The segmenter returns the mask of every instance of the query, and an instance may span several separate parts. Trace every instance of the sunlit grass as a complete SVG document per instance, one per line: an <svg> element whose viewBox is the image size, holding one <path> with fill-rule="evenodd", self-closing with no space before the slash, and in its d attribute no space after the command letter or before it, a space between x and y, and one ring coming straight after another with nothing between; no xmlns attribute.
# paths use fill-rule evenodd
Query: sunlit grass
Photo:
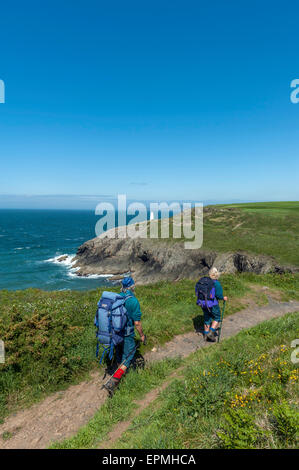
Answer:
<svg viewBox="0 0 299 470"><path fill-rule="evenodd" d="M36 289L29 289L22 291L0 291L0 338L4 340L6 348L6 364L0 364L0 419L21 407L30 405L51 393L65 388L72 384L87 378L89 372L98 366L95 359L96 342L93 321L97 303L103 289L81 292L70 291L46 292ZM137 287L136 293L141 305L143 327L148 337L148 346L140 348L142 353L155 346L161 345L175 336L202 327L202 313L196 302L194 287L196 280L183 280L175 283L165 281L151 285ZM270 275L260 276L249 274L241 275L223 275L221 279L225 293L229 298L224 316L231 315L253 303L260 305L267 303L267 297L263 289L252 289L250 285L267 286L281 293L283 300L299 298L299 275Z"/></svg>

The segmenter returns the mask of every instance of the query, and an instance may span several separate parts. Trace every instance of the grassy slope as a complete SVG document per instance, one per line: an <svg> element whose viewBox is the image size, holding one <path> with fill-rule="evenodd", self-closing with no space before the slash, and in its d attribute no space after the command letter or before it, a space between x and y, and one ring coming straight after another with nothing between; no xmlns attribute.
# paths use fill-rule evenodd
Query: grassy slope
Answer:
<svg viewBox="0 0 299 470"><path fill-rule="evenodd" d="M22 291L0 291L0 338L6 342L6 364L0 364L0 419L21 406L26 406L52 392L66 387L70 384L82 380L90 370L96 366L95 357L95 339L93 321L97 301L101 294L101 290L81 292L68 291L54 292L44 292L34 288ZM202 320L199 308L195 305L194 281L181 281L176 283L161 283L150 286L141 286L137 288L137 295L140 300L143 313L143 325L149 339L148 349L171 339L174 335L193 330L193 323L200 324ZM280 276L276 275L257 276L249 274L236 276L226 275L221 279L225 292L230 298L226 311L227 316L245 307L249 303L265 304L267 300L264 290L256 290L257 286L264 285L279 291L281 300L299 298L299 276L289 275Z"/></svg>
<svg viewBox="0 0 299 470"><path fill-rule="evenodd" d="M265 322L207 349L199 350L184 361L185 368L179 372L183 377L174 380L149 407L133 420L128 430L112 447L119 448L173 448L274 448L297 447L299 443L298 368L291 361L291 341L299 335L299 312L274 320ZM97 447L101 442L106 440L108 432L120 421L128 420L136 406L132 401L141 398L151 389L157 387L178 365L171 361L161 361L142 371L130 373L112 399L97 411L93 419L73 437L60 443L53 444L53 448L86 448Z"/></svg>
<svg viewBox="0 0 299 470"><path fill-rule="evenodd" d="M267 203L254 203L208 206L204 208L204 216L203 249L209 249L224 252L242 250L252 253L261 254L272 256L281 264L286 264L299 265L299 202L271 202Z"/></svg>
<svg viewBox="0 0 299 470"><path fill-rule="evenodd" d="M140 415L131 427L138 426L138 430L129 431L114 445L118 448L203 448L220 447L224 448L287 447L297 447L299 443L299 424L298 387L299 369L291 361L291 341L299 336L299 314L295 313L280 319L273 320L241 333L234 338L224 341L220 347L199 351L193 355L186 370L184 381L177 381L165 391L159 401Z"/></svg>

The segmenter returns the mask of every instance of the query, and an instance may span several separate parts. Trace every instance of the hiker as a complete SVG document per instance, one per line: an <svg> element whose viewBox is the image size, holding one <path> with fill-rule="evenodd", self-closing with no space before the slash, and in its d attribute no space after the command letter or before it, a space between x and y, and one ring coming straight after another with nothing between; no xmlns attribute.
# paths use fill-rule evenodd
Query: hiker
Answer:
<svg viewBox="0 0 299 470"><path fill-rule="evenodd" d="M145 343L146 338L142 330L141 317L142 315L139 302L135 296L134 292L135 288L135 283L132 277L125 277L122 281L122 290L120 294L123 297L128 297L124 304L127 311L127 323L125 329L124 341L116 346L116 356L118 367L116 371L105 386L105 387L111 395L118 385L122 377L130 366L136 351L136 345L134 337L134 333L135 327L138 332L143 343Z"/></svg>
<svg viewBox="0 0 299 470"><path fill-rule="evenodd" d="M204 316L204 333L203 331L204 340L216 341L217 331L221 318L221 314L218 300L227 301L227 297L223 295L223 289L218 279L220 274L216 267L212 267L209 272L209 277L204 277L200 279L196 285L195 290L198 299L197 304L201 306Z"/></svg>

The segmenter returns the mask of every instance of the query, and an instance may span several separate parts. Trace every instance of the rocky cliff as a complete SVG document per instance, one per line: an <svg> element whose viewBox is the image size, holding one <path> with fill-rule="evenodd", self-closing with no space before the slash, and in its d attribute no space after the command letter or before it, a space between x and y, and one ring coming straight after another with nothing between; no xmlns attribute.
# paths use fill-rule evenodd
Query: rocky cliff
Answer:
<svg viewBox="0 0 299 470"><path fill-rule="evenodd" d="M173 242L140 238L113 239L106 236L95 238L86 242L78 248L74 265L77 269L77 276L87 276L93 274L114 274L114 280L126 273L131 272L139 283L145 284L165 280L176 280L184 278L195 279L207 273L212 266L217 267L222 273L251 272L258 273L281 272L298 272L298 268L279 266L272 257L255 255L244 252L238 252L220 253L198 249L192 250L185 250L183 242Z"/></svg>

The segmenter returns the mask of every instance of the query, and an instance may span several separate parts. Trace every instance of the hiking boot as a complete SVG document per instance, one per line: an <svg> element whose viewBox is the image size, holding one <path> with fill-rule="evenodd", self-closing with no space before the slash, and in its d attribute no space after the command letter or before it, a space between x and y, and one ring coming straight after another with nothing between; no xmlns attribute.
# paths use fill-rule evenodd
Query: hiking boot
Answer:
<svg viewBox="0 0 299 470"><path fill-rule="evenodd" d="M205 336L207 336L207 340L211 341L212 342L216 342L216 336L215 332L210 330L208 334Z"/></svg>
<svg viewBox="0 0 299 470"><path fill-rule="evenodd" d="M112 397L114 393L115 390L119 384L120 381L121 380L114 377L111 377L111 378L107 383L103 385L103 389L104 387L108 392L110 397Z"/></svg>
<svg viewBox="0 0 299 470"><path fill-rule="evenodd" d="M208 340L207 335L208 337L208 333L203 333L203 340L206 342Z"/></svg>

